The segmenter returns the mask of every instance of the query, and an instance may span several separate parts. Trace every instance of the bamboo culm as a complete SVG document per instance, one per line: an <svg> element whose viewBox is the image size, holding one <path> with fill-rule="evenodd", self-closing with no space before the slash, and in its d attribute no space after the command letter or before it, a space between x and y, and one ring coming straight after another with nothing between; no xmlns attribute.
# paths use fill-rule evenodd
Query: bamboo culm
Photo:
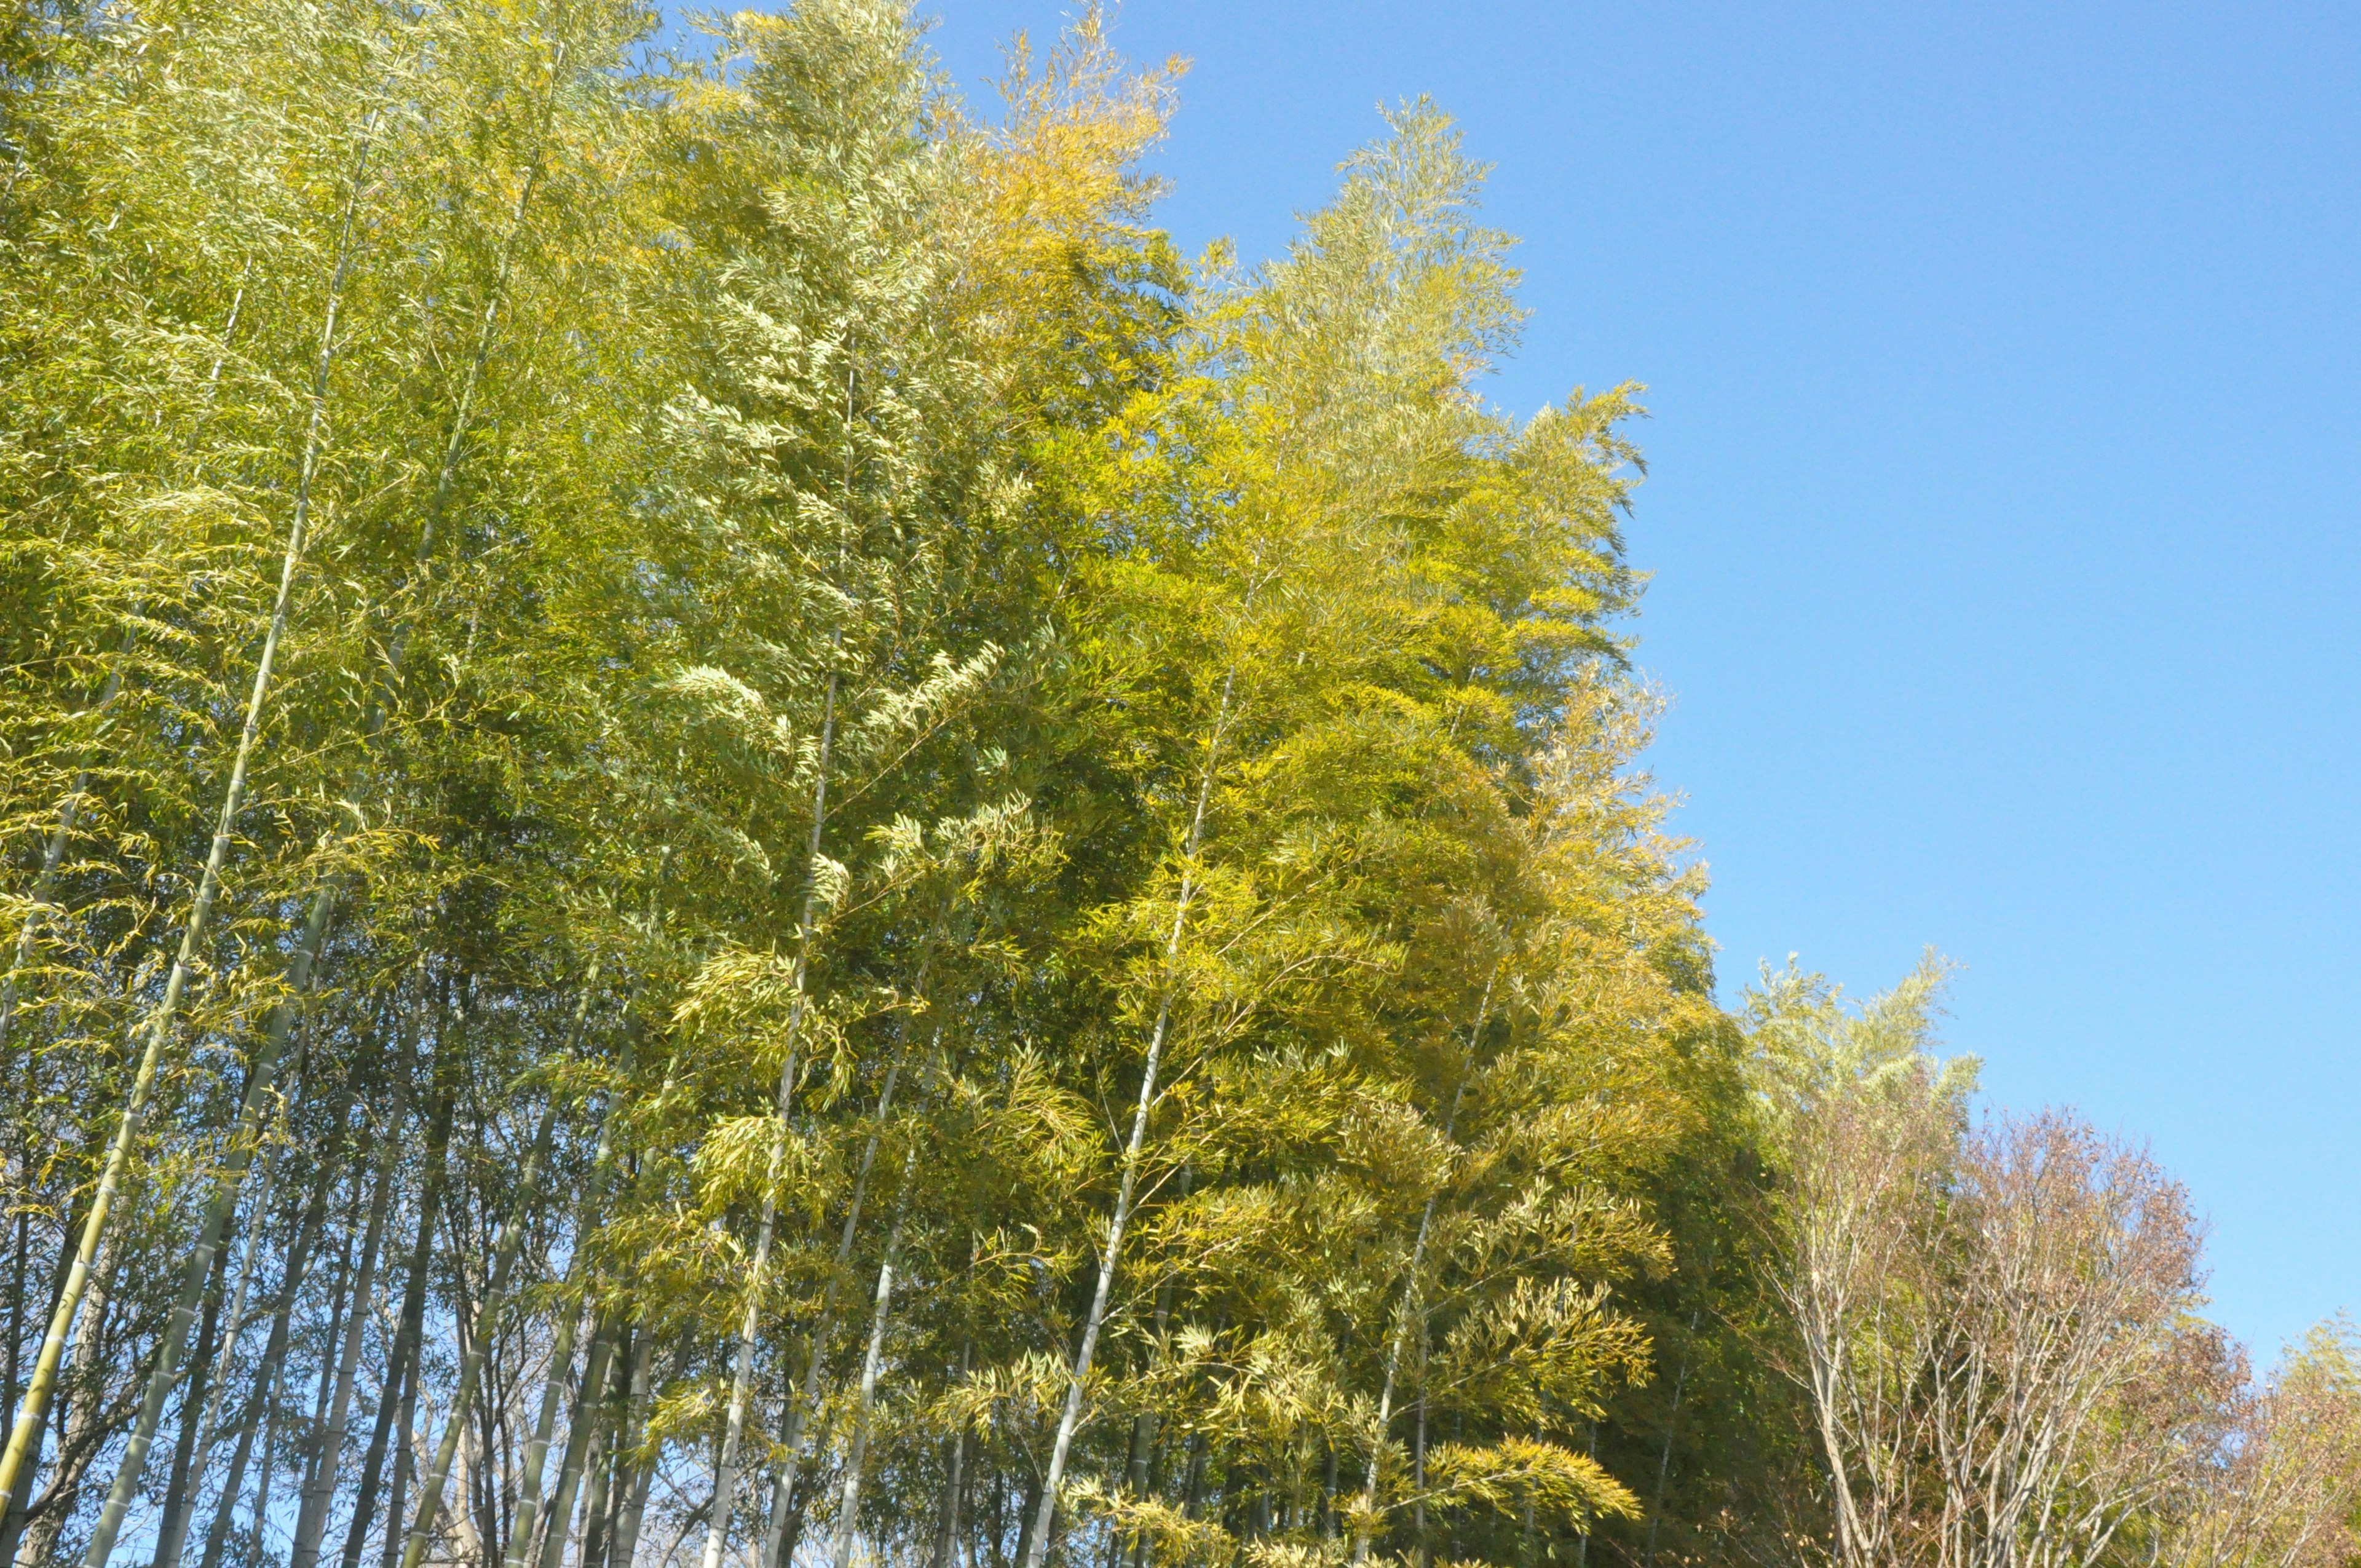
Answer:
<svg viewBox="0 0 2361 1568"><path fill-rule="evenodd" d="M619 1513L610 1551L613 1562L627 1568L636 1557L640 1530L653 1483L654 1466L636 1457L644 1437L647 1414L653 1391L653 1336L643 1330L637 1335L622 1435L618 1446L619 1478L627 1464L632 1480L626 1501Z"/></svg>
<svg viewBox="0 0 2361 1568"><path fill-rule="evenodd" d="M583 1479L583 1458L590 1446L590 1432L598 1423L598 1402L607 1378L607 1365L614 1356L614 1329L603 1317L590 1332L590 1352L583 1360L581 1396L574 1406L574 1420L566 1428L566 1452L557 1466L557 1484L550 1492L550 1507L542 1513L541 1532L532 1562L554 1568L566 1553L566 1528L574 1518L574 1497Z"/></svg>
<svg viewBox="0 0 2361 1568"><path fill-rule="evenodd" d="M1081 1421L1085 1389L1119 1261L1123 1236L1135 1197L1148 1120L1155 1102L1159 1070L1179 989L1177 964L1195 888L1195 877L1209 803L1235 688L1235 664L1224 679L1182 858L1182 872L1165 953L1167 972L1144 1063L1140 1091L1124 1155L1117 1196L1099 1264L1093 1295L1072 1365L1041 1494L1022 1555L1022 1568L1041 1568L1072 1442Z"/></svg>
<svg viewBox="0 0 2361 1568"><path fill-rule="evenodd" d="M257 1437L257 1428L269 1404L269 1396L286 1354L293 1311L325 1218L335 1162L324 1157L285 1258L281 1281L272 1307L271 1327L245 1405L235 1426L238 1433L214 1518L207 1534L200 1568L217 1568L226 1545ZM341 1127L345 1108L340 1102L333 1124Z"/></svg>
<svg viewBox="0 0 2361 1568"><path fill-rule="evenodd" d="M192 1356L189 1385L182 1405L179 1434L166 1490L164 1517L159 1528L156 1562L161 1562L168 1546L175 1557L184 1538L192 1504L191 1486L197 1439L205 1422L210 1388L217 1382L214 1368L229 1255L225 1248L217 1253Z"/></svg>
<svg viewBox="0 0 2361 1568"><path fill-rule="evenodd" d="M432 1245L445 1182L445 1157L455 1099L446 1088L438 1093L425 1150L426 1167L416 1237L410 1251L402 1301L393 1342L388 1352L388 1385L380 1396L340 1561L342 1568L358 1568L374 1516L381 1469L398 1421L404 1424L403 1460L407 1459L405 1411L413 1404ZM386 1530L388 1556L399 1548L399 1491ZM156 1568L171 1568L159 1562Z"/></svg>
<svg viewBox="0 0 2361 1568"><path fill-rule="evenodd" d="M737 1338L730 1400L701 1568L720 1568L734 1500L739 1454L752 1388L753 1356L759 1332L762 1301L777 1215L779 1180L798 1066L800 1030L807 1003L806 987L817 909L818 863L827 823L827 783L835 731L840 675L832 660L825 686L807 856L807 876L798 929L799 940L792 974L786 1055L776 1094L774 1132L743 1317Z"/></svg>
<svg viewBox="0 0 2361 1568"><path fill-rule="evenodd" d="M31 1471L64 1352L87 1287L90 1270L152 1097L155 1081L217 898L224 865L244 800L247 773L305 545L313 482L325 437L327 380L335 361L336 320L354 254L354 230L379 117L374 110L367 120L342 221L337 255L326 301L293 507L276 598L245 708L243 726L212 842L164 993L148 1021L146 1043L71 1266L5 1453L0 1453L0 1517L19 1497ZM110 1497L114 1526L102 1525L104 1550L87 1561L104 1563L122 1514ZM158 1362L168 1392L178 1345ZM268 1073L258 1061L249 1082L249 1092Z"/></svg>
<svg viewBox="0 0 2361 1568"><path fill-rule="evenodd" d="M179 1568L197 1497L202 1493L220 1429L219 1421L230 1378L217 1376L204 1397L202 1425L192 1464L176 1500L181 1506L167 1516L153 1560L153 1568ZM247 1236L236 1270L237 1281L223 1336L224 1359L233 1358L247 1321L247 1304L256 1276L267 1215L274 1200L278 1168L284 1152L283 1137L273 1137L265 1155L262 1171L249 1203ZM277 1130L283 1135L287 1112L282 1108Z"/></svg>
<svg viewBox="0 0 2361 1568"><path fill-rule="evenodd" d="M383 1135L357 1271L353 1284L342 1348L337 1362L335 1382L313 1466L313 1475L302 1502L291 1558L291 1568L312 1568L317 1563L340 1468L350 1408L369 1314L378 1261L398 1173L399 1134L407 1110L406 1080L398 1079Z"/></svg>
<svg viewBox="0 0 2361 1568"><path fill-rule="evenodd" d="M419 1568L430 1546L456 1455L508 1294L509 1281L537 1184L555 1130L556 1106L553 1100L542 1113L511 1208L495 1239L494 1253L484 1295L476 1316L476 1330L467 1347L429 1472L423 1479L417 1510L402 1547L401 1568Z"/></svg>
<svg viewBox="0 0 2361 1568"><path fill-rule="evenodd" d="M838 1243L833 1267L823 1285L820 1307L814 1322L800 1388L791 1390L781 1440L785 1454L774 1479L771 1515L761 1563L764 1568L779 1568L788 1529L791 1502L799 1471L807 1414L815 1408L823 1374L827 1346L833 1329L837 1285L849 1263L884 1119L889 1113L901 1063L898 1057L890 1066L880 1093L876 1122L864 1144Z"/></svg>
<svg viewBox="0 0 2361 1568"><path fill-rule="evenodd" d="M914 1135L906 1153L899 1197L878 1275L871 1322L859 1384L852 1430L848 1439L831 1562L834 1568L850 1568L855 1540L869 1431L906 1210L906 1204L919 1142Z"/></svg>
<svg viewBox="0 0 2361 1568"><path fill-rule="evenodd" d="M598 1141L577 1210L572 1254L560 1299L564 1310L542 1394L535 1427L525 1450L517 1510L510 1530L503 1562L514 1568L527 1561L540 1515L545 1461L556 1415L571 1376L576 1335L584 1309L581 1302L588 1250L584 1244L596 1217L614 1156L615 1099L610 1097L599 1118ZM627 1080L632 1068L632 1036L628 1034L620 1069ZM596 984L599 968L594 962L586 978L586 989Z"/></svg>
<svg viewBox="0 0 2361 1568"><path fill-rule="evenodd" d="M595 1327L556 1486L552 1492L534 1560L544 1568L556 1568L562 1559L569 1524L601 1402L615 1344L614 1325L603 1320Z"/></svg>
<svg viewBox="0 0 2361 1568"><path fill-rule="evenodd" d="M297 1008L310 983L313 959L335 901L326 889L314 898L311 921L289 981L293 995L275 1007L264 1045L252 1068L225 1160L214 1181L197 1245L184 1266L181 1290L165 1331L137 1421L84 1557L85 1568L105 1568L126 1513L135 1494L166 1403L181 1375L180 1357L224 1231L240 1199L243 1183L267 1109L276 1070L292 1028Z"/></svg>
<svg viewBox="0 0 2361 1568"><path fill-rule="evenodd" d="M1424 1255L1439 1199L1439 1190L1430 1192L1424 1202L1410 1257L1403 1296L1389 1343L1379 1401L1372 1424L1372 1433L1353 1547L1352 1563L1365 1563L1374 1534L1381 1464L1401 1362L1413 1320L1418 1316ZM1452 1137L1487 1018L1499 970L1496 963L1478 1006L1455 1086L1444 1126L1445 1139Z"/></svg>
<svg viewBox="0 0 2361 1568"><path fill-rule="evenodd" d="M577 1561L586 1568L600 1563L613 1534L615 1509L620 1495L615 1484L620 1460L616 1446L625 1414L624 1402L635 1354L621 1354L628 1331L616 1323L604 1384L598 1390L596 1402L586 1409L578 1399L577 1420L590 1419L592 1427L580 1474L588 1481L582 1508ZM553 1557L551 1547L544 1545L544 1562L554 1565L562 1562L562 1551Z"/></svg>

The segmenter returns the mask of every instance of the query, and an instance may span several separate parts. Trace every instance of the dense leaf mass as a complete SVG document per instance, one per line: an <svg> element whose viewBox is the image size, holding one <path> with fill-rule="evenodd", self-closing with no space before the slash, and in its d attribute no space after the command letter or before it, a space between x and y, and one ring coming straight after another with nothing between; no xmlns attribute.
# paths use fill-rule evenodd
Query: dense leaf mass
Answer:
<svg viewBox="0 0 2361 1568"><path fill-rule="evenodd" d="M659 55L636 0L16 0L0 26L0 1056L5 1163L0 1561L225 1564L908 1564L908 1568L1856 1561L2098 1563L2109 1552L2225 1563L2240 1540L2341 1543L2354 1378L2332 1333L2274 1395L2240 1394L2230 1352L2195 1323L2193 1222L2160 1173L2059 1120L1975 1134L1923 1027L1933 979L1856 1015L1815 980L1773 977L1745 1014L1717 1006L1694 863L1638 762L1658 700L1629 666L1631 387L1507 418L1477 389L1520 324L1509 238L1477 220L1481 170L1433 105L1401 105L1279 259L1183 258L1154 226L1142 157L1164 131L1179 68L1131 70L1090 12L1042 54L1018 47L989 113L949 93L895 0L818 0L717 21L693 59ZM2107 1491L2098 1554L2006 1555L2032 1526L1925 1499L2037 1463L1922 1406L1992 1400L2017 1268L2081 1268L2027 1252L2022 1204L2043 1201L2133 1285L2042 1296L2104 1364L2043 1497ZM1812 1248L1852 1248L1841 1302ZM1885 1485L1867 1546L1852 1492Z"/></svg>

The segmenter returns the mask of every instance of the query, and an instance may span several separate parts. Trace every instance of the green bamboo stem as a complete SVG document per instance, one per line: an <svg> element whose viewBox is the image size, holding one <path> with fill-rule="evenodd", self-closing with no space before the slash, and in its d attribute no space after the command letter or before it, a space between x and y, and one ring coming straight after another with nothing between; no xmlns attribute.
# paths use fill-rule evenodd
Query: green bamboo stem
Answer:
<svg viewBox="0 0 2361 1568"><path fill-rule="evenodd" d="M356 221L379 115L373 110L367 123L342 222L337 258L328 290L296 491L279 587L244 716L242 731L214 837L164 995L148 1020L146 1044L69 1272L5 1453L0 1453L0 1518L17 1501L31 1473L66 1345L88 1286L91 1269L151 1101L156 1079L218 896L223 868L243 801L251 758L306 541L313 484L324 443L327 379L335 360L336 322L353 257ZM104 1564L128 1499L127 1487L120 1507L110 1494L111 1524L103 1517L91 1562ZM248 1080L248 1109L276 1064L258 1060ZM159 1374L168 1378L181 1350L177 1341L159 1359ZM142 1464L155 1428L142 1402L147 1441L137 1444ZM192 1300L188 1313L173 1313L182 1337L193 1312ZM217 1239L219 1226L209 1217L208 1225Z"/></svg>
<svg viewBox="0 0 2361 1568"><path fill-rule="evenodd" d="M1193 897L1204 824L1234 692L1235 665L1225 675L1182 858L1182 872L1164 957L1167 970L1144 1064L1141 1087L1123 1158L1118 1190L1082 1338L1073 1361L1049 1464L1022 1561L1022 1568L1042 1568L1073 1438L1082 1420L1084 1392L1110 1300L1112 1285L1120 1259L1123 1236L1132 1212L1149 1117L1156 1099L1159 1068L1179 990L1178 959Z"/></svg>

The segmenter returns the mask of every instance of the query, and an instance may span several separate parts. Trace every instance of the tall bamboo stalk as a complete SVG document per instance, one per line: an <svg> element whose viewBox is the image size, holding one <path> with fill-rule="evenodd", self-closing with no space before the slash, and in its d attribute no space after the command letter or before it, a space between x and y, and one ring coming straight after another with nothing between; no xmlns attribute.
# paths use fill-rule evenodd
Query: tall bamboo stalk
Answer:
<svg viewBox="0 0 2361 1568"><path fill-rule="evenodd" d="M299 1513L322 1458L319 1440L325 1431L345 1327L349 1322L356 1273L356 1245L359 1235L361 1213L371 1193L371 1172L356 1159L351 1173L349 1200L335 1233L339 1236L339 1255L324 1317L313 1399L308 1417L298 1429L303 1435L298 1445L298 1462L293 1477Z"/></svg>
<svg viewBox="0 0 2361 1568"><path fill-rule="evenodd" d="M594 1425L581 1471L589 1482L582 1505L577 1561L582 1568L596 1568L612 1539L620 1490L615 1484L620 1475L618 1444L626 1413L624 1401L636 1354L620 1354L629 1331L619 1323L612 1330L616 1352L609 1356L606 1379L588 1414ZM555 1568L562 1561L562 1549L544 1544L543 1560L547 1568ZM582 1401L577 1400L577 1420L586 1419Z"/></svg>
<svg viewBox="0 0 2361 1568"><path fill-rule="evenodd" d="M807 1003L806 986L818 908L818 869L827 822L827 785L836 726L840 673L832 657L824 690L823 718L816 762L812 820L807 852L807 878L798 926L798 946L792 971L786 1055L775 1098L775 1125L744 1310L737 1338L730 1399L701 1568L720 1568L734 1500L739 1456L752 1387L752 1365L778 1208L778 1188L799 1062L800 1032ZM841 632L831 638L832 654Z"/></svg>
<svg viewBox="0 0 2361 1568"><path fill-rule="evenodd" d="M324 1220L334 1165L330 1151L324 1151L319 1173L304 1212L297 1225L284 1261L281 1281L274 1302L270 1330L244 1409L234 1425L238 1433L214 1519L208 1530L200 1568L216 1568L225 1549L257 1436L257 1426L269 1404L269 1396L286 1354L293 1310ZM349 1100L340 1102L331 1124L341 1130Z"/></svg>
<svg viewBox="0 0 2361 1568"><path fill-rule="evenodd" d="M84 1557L84 1568L105 1568L125 1515L135 1494L166 1403L181 1373L181 1354L202 1297L203 1284L229 1218L238 1203L244 1179L269 1102L268 1098L294 1021L295 1003L308 991L312 970L311 959L330 910L328 901L318 899L290 981L295 997L275 1007L270 1026L252 1069L225 1160L215 1175L197 1246L183 1267L181 1291L165 1329L137 1420Z"/></svg>
<svg viewBox="0 0 2361 1568"><path fill-rule="evenodd" d="M383 1129L372 1197L326 1420L319 1437L313 1478L305 1490L291 1554L291 1568L314 1568L340 1469L348 1417L368 1319L378 1258L397 1179L400 1136L407 1107L408 1080L406 1073L398 1078Z"/></svg>
<svg viewBox="0 0 2361 1568"><path fill-rule="evenodd" d="M950 1568L960 1525L961 1502L965 1482L966 1440L969 1423L963 1418L955 1428L951 1440L935 1541L924 1568ZM962 1337L958 1374L960 1384L964 1384L969 1373L972 1350L972 1332Z"/></svg>
<svg viewBox="0 0 2361 1568"><path fill-rule="evenodd" d="M213 1280L208 1289L192 1358L190 1384L183 1400L179 1436L166 1488L164 1519L159 1529L158 1562L161 1562L165 1542L183 1541L193 1504L191 1486L197 1440L203 1426L211 1387L219 1381L214 1373L229 1253L225 1250L216 1255Z"/></svg>
<svg viewBox="0 0 2361 1568"><path fill-rule="evenodd" d="M544 1568L558 1568L590 1443L596 1430L617 1337L616 1324L603 1318L595 1326L556 1485L544 1521L538 1552L533 1559Z"/></svg>
<svg viewBox="0 0 2361 1568"><path fill-rule="evenodd" d="M617 1453L619 1465L629 1464L631 1479L628 1498L619 1514L610 1554L618 1568L630 1568L636 1555L640 1530L653 1476L655 1465L641 1461L637 1453L644 1440L646 1420L653 1391L653 1368L654 1335L642 1330L635 1346L624 1425Z"/></svg>
<svg viewBox="0 0 2361 1568"><path fill-rule="evenodd" d="M1082 1418L1084 1391L1108 1306L1125 1230L1131 1215L1149 1117L1155 1102L1159 1067L1180 988L1178 962L1188 916L1193 902L1203 828L1233 697L1236 669L1234 664L1225 676L1182 856L1182 872L1165 952L1166 974L1144 1064L1140 1091L1124 1154L1117 1194L1082 1338L1071 1369L1069 1384L1041 1492L1022 1557L1022 1568L1041 1568L1072 1442Z"/></svg>
<svg viewBox="0 0 2361 1568"><path fill-rule="evenodd" d="M355 226L380 112L373 108L366 121L340 227L337 253L326 298L293 506L278 590L245 710L241 735L211 846L163 997L148 1018L146 1045L82 1231L66 1287L52 1315L28 1391L0 1463L0 1517L20 1494L35 1459L61 1358L86 1289L90 1269L151 1100L155 1080L218 894L222 871L244 798L247 776L306 541L313 485L324 444L328 378L335 363L336 322L354 255ZM101 1519L104 1549L93 1561L103 1564L128 1499L127 1488L119 1507L111 1494L112 1523ZM275 1066L275 1055L266 1053L249 1076L248 1109ZM168 1348L158 1359L167 1394L181 1343L168 1328ZM142 1403L145 1441L135 1440L142 1464L162 1408L152 1388L153 1418ZM184 1337L195 1302L185 1314L176 1306L172 1321ZM233 1143L232 1155L243 1175L242 1143ZM218 1237L218 1225L209 1217L208 1226Z"/></svg>
<svg viewBox="0 0 2361 1568"><path fill-rule="evenodd" d="M225 1376L215 1377L205 1398L201 1429L189 1471L181 1484L178 1510L168 1513L153 1561L153 1568L177 1568L185 1545L196 1497L201 1495L219 1431L219 1419L230 1379ZM247 1238L237 1267L237 1282L227 1315L223 1348L233 1356L247 1321L247 1301L256 1276L267 1218L275 1190L277 1169L284 1150L283 1139L274 1137L265 1153L263 1171L250 1205ZM279 1126L283 1134L287 1109L281 1110Z"/></svg>
<svg viewBox="0 0 2361 1568"><path fill-rule="evenodd" d="M402 1568L418 1568L428 1548L462 1435L466 1429L497 1327L500 1310L506 1304L509 1278L523 1232L525 1216L555 1129L555 1105L543 1112L514 1204L495 1238L494 1255L486 1289L462 1364L461 1374L429 1472L424 1479L418 1508L403 1544Z"/></svg>
<svg viewBox="0 0 2361 1568"><path fill-rule="evenodd" d="M582 1302L588 1251L584 1242L595 1222L615 1154L614 1128L620 1087L600 1113L597 1147L577 1209L573 1249L560 1299L564 1311L544 1386L535 1428L524 1453L518 1507L502 1559L511 1568L526 1562L540 1517L544 1464L557 1411L571 1376L575 1338L584 1309ZM626 1080L633 1067L635 1036L628 1031L620 1067ZM595 985L599 966L593 961L586 983Z"/></svg>
<svg viewBox="0 0 2361 1568"><path fill-rule="evenodd" d="M1365 1562L1373 1539L1381 1463L1402 1358L1413 1321L1419 1321L1424 1255L1440 1194L1440 1187L1429 1193L1422 1211L1393 1333L1389 1339L1378 1406L1372 1425L1372 1436L1355 1532L1352 1561L1356 1565ZM1499 970L1497 962L1487 983L1468 1036L1444 1124L1445 1139L1452 1137L1485 1025Z"/></svg>
<svg viewBox="0 0 2361 1568"><path fill-rule="evenodd" d="M392 1343L387 1353L387 1381L379 1399L341 1557L341 1568L357 1568L374 1517L380 1473L397 1422L402 1427L403 1462L407 1461L407 1411L413 1404L423 1322L428 1266L446 1177L445 1157L455 1101L446 1084L439 1090L429 1129L416 1238L410 1251L402 1302ZM389 1554L399 1546L399 1492L387 1529ZM450 1053L437 1047L437 1074L442 1076ZM155 1568L174 1568L159 1560Z"/></svg>
<svg viewBox="0 0 2361 1568"><path fill-rule="evenodd" d="M485 1293L477 1311L475 1331L463 1358L459 1378L429 1473L425 1475L417 1511L402 1547L401 1568L419 1568L428 1549L458 1447L508 1295L509 1279L555 1131L557 1107L554 1097L544 1108L511 1208L496 1237ZM590 1000L589 986L583 986L571 1029L570 1051L577 1047Z"/></svg>
<svg viewBox="0 0 2361 1568"><path fill-rule="evenodd" d="M895 1278L918 1143L914 1135L906 1152L899 1196L878 1276L851 1431L848 1441L831 1558L834 1568L850 1568L857 1525L859 1500L863 1478L870 1418L873 1406Z"/></svg>
<svg viewBox="0 0 2361 1568"><path fill-rule="evenodd" d="M833 1331L836 1288L849 1264L872 1168L902 1063L897 1054L882 1086L874 1126L866 1139L838 1241L833 1267L823 1285L821 1304L809 1339L809 1347L799 1391L791 1389L782 1438L785 1454L774 1479L771 1518L760 1563L766 1568L778 1568L785 1544L791 1503L802 1457L806 1421L817 1404L829 1341Z"/></svg>

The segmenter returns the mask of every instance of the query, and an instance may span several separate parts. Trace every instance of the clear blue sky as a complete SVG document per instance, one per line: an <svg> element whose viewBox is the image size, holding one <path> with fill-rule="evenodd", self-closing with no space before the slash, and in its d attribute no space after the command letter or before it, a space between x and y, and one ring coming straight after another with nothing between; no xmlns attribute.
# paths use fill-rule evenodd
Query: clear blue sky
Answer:
<svg viewBox="0 0 2361 1568"><path fill-rule="evenodd" d="M1495 395L1522 411L1577 383L1647 382L1651 466L1631 541L1653 579L1640 624L1642 662L1675 699L1653 760L1714 874L1708 908L1726 991L1791 950L1859 991L1889 985L1928 942L1961 961L1949 1040L1983 1057L1993 1102L2075 1104L2103 1127L2148 1139L2212 1217L2216 1312L2265 1359L2312 1320L2361 1300L2361 1073L2351 969L2361 940L2361 11L2348 5L1476 5L1129 0L1115 38L1136 58L1193 60L1160 168L1174 183L1163 219L1188 247L1226 234L1250 259L1276 252L1389 101L1431 92L1496 168L1488 215L1521 236L1532 328ZM1015 29L1054 32L1068 7L1040 0L932 0L943 63L972 93Z"/></svg>

